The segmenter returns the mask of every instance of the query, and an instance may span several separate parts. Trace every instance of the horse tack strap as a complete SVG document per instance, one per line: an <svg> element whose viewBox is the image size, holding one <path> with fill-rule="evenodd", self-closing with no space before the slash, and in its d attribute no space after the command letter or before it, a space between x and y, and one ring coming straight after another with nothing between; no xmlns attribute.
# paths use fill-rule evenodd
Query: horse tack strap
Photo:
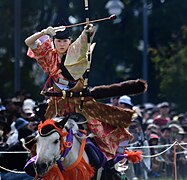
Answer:
<svg viewBox="0 0 187 180"><path fill-rule="evenodd" d="M80 162L83 156L83 153L85 148L86 142L86 138L82 140L82 143L80 149L79 155L76 161L70 166L65 169L65 171L68 171L76 167Z"/></svg>
<svg viewBox="0 0 187 180"><path fill-rule="evenodd" d="M67 136L68 134L68 132L63 132L61 128L60 128L55 125L55 121L51 119L48 119L43 122L41 120L40 123L38 126L38 131L40 135L45 137L46 136L47 136L53 132L56 131L60 134L61 137ZM48 133L44 134L41 133L42 128L45 126L47 126L48 125L52 125L55 129Z"/></svg>
<svg viewBox="0 0 187 180"><path fill-rule="evenodd" d="M70 145L71 143L71 146L67 146L64 152L61 156L60 159L59 158L56 162L61 172L65 171L64 170L64 168L62 164L61 159L62 157L64 159L67 155L70 150L71 150L73 142L73 132L72 128L70 128L67 136L66 140Z"/></svg>
<svg viewBox="0 0 187 180"><path fill-rule="evenodd" d="M67 142L71 144L73 144L73 132L72 128L70 128L68 134L66 141ZM61 157L64 158L65 158L70 150L71 150L72 146L72 145L66 148L64 153L63 153Z"/></svg>

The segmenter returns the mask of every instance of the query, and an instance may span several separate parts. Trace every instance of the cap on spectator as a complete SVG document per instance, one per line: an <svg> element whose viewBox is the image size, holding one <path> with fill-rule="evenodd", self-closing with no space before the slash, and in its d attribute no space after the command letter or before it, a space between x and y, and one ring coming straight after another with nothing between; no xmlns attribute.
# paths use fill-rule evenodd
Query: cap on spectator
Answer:
<svg viewBox="0 0 187 180"><path fill-rule="evenodd" d="M131 97L124 95L119 98L119 103L124 104L126 104L132 107L133 105L131 101Z"/></svg>
<svg viewBox="0 0 187 180"><path fill-rule="evenodd" d="M178 133L180 131L182 133L184 131L182 127L178 124L174 123L173 123L169 125L169 128L176 128L174 129L178 130Z"/></svg>
<svg viewBox="0 0 187 180"><path fill-rule="evenodd" d="M143 106L145 110L151 110L155 108L155 105L152 103L144 103Z"/></svg>
<svg viewBox="0 0 187 180"><path fill-rule="evenodd" d="M148 130L153 129L158 129L158 126L155 124L149 124L147 127Z"/></svg>
<svg viewBox="0 0 187 180"><path fill-rule="evenodd" d="M32 99L28 99L24 100L22 108L25 114L26 113L33 113L33 110L35 106L35 101Z"/></svg>
<svg viewBox="0 0 187 180"><path fill-rule="evenodd" d="M15 123L16 130L17 128L18 130L23 127L29 124L30 123L22 118L18 118Z"/></svg>
<svg viewBox="0 0 187 180"><path fill-rule="evenodd" d="M163 102L157 105L158 108L169 107L169 103L167 102Z"/></svg>
<svg viewBox="0 0 187 180"><path fill-rule="evenodd" d="M152 134L154 133L150 134L149 140L150 138L150 140L153 139L159 139L158 135L156 134Z"/></svg>

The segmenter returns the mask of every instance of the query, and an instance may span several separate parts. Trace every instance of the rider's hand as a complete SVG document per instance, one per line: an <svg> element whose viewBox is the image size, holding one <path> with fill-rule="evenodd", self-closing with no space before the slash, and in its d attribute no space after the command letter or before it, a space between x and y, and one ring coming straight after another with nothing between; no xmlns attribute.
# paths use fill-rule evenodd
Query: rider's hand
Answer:
<svg viewBox="0 0 187 180"><path fill-rule="evenodd" d="M55 36L56 34L56 33L53 27L49 26L48 28L42 30L41 32L45 35Z"/></svg>
<svg viewBox="0 0 187 180"><path fill-rule="evenodd" d="M85 32L88 33L92 33L94 28L93 24L86 24L88 25L84 26Z"/></svg>

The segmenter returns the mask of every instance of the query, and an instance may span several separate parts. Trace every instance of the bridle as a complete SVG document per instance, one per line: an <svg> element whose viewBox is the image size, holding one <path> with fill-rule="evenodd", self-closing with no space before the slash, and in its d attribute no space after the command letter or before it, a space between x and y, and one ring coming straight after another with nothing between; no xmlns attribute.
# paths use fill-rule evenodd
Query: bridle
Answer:
<svg viewBox="0 0 187 180"><path fill-rule="evenodd" d="M74 136L72 128L67 129L67 132L63 131L62 129L57 126L56 127L55 121L51 119L48 119L43 122L41 121L39 125L38 126L38 131L40 135L40 136L45 137L50 135L55 132L59 133L61 142L61 153L60 158L57 159L56 162L61 172L63 172L65 170L69 170L76 167L81 160L83 156L83 154L85 147L86 142L86 138L83 138L81 144L79 155L77 160L70 166L65 169L64 168L62 164L63 159L67 156L72 147L73 143L73 136ZM49 125L50 125L54 127L52 130L44 134L42 133L42 129ZM66 141L64 141L64 137L67 136L66 139Z"/></svg>

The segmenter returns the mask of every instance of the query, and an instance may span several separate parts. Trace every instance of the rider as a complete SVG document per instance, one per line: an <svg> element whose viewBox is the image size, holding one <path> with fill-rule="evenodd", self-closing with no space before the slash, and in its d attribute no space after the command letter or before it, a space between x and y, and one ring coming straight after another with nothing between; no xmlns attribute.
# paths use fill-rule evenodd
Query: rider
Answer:
<svg viewBox="0 0 187 180"><path fill-rule="evenodd" d="M29 47L28 56L35 59L45 72L53 79L54 83L53 87L56 91L60 91L63 89L68 89L75 92L79 92L82 90L84 81L83 76L86 70L87 66L87 52L88 48L87 41L87 33L90 33L91 39L92 42L96 29L92 24L90 24L85 26L83 31L79 37L71 44L71 38L68 29L61 31L55 32L55 28L51 27L43 30L32 35L25 40L26 45ZM129 140L132 138L132 135L128 132L126 128L130 122L124 122L125 116L129 118L133 112L131 111L127 111L121 108L108 106L102 103L98 103L92 98L85 99L83 111L81 112L78 105L80 105L80 98L56 98L52 97L50 101L48 107L45 117L50 118L54 117L55 113L61 116L65 113L69 113L75 111L83 114L88 120L88 126L91 132L92 132L96 135L95 140L100 149L104 152L108 159L110 159L114 157L117 148L120 141ZM124 123L122 128L121 125L116 123L118 118L120 123ZM91 52L93 49L95 44L91 44ZM51 39L48 35L52 36ZM112 124L111 126L110 121Z"/></svg>
<svg viewBox="0 0 187 180"><path fill-rule="evenodd" d="M32 35L25 40L26 45L30 48L28 52L28 56L35 59L42 68L48 75L52 76L55 85L60 89L65 89L69 88L73 86L74 82L78 81L83 75L87 67L87 61L86 57L87 47L87 33L90 33L91 39L92 40L95 32L95 28L92 24L88 24L85 28L81 35L77 39L77 40L72 43L71 35L68 29L66 29L63 31L55 31L54 27L49 27L43 30Z"/></svg>

